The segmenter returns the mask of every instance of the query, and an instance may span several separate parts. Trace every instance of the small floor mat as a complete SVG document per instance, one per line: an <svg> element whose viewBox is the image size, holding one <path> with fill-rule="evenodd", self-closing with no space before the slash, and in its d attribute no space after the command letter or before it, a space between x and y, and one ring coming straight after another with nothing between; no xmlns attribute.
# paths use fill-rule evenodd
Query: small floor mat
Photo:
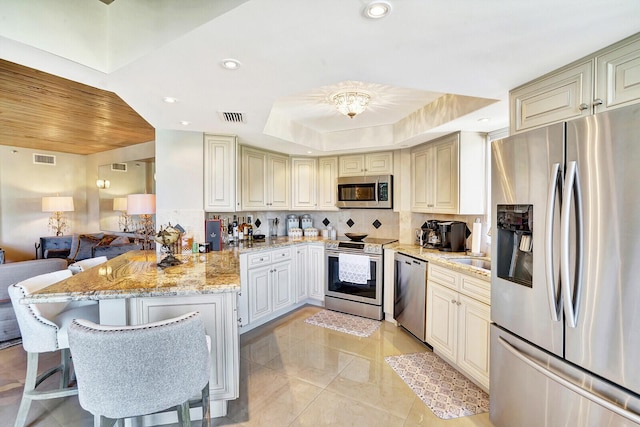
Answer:
<svg viewBox="0 0 640 427"><path fill-rule="evenodd" d="M20 345L22 342L21 338L18 338L10 340L1 342L0 343L0 350L2 350L13 346Z"/></svg>
<svg viewBox="0 0 640 427"><path fill-rule="evenodd" d="M449 364L432 352L393 356L389 356L384 359L436 416L442 419L449 419L489 412L489 395L469 380Z"/></svg>
<svg viewBox="0 0 640 427"><path fill-rule="evenodd" d="M381 322L375 320L328 310L323 310L304 320L306 323L361 337L368 337L379 328Z"/></svg>

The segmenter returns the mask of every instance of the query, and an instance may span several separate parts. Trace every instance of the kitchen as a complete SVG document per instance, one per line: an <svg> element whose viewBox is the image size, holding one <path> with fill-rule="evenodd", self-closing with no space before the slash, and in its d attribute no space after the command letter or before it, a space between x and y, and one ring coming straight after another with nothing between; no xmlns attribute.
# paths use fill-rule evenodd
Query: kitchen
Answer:
<svg viewBox="0 0 640 427"><path fill-rule="evenodd" d="M202 189L197 185L176 185L175 176L191 182L202 182L199 172L192 169L186 159L202 157L202 133L161 129L157 131L156 149L158 169L164 173L158 174L159 202L158 223L190 221L194 225L202 222L203 213L200 204ZM320 214L314 218L314 224L320 224L326 217L333 224L345 224L349 219L354 220L355 226L366 225L366 229L356 229L356 231L371 231L374 236L376 231L371 230L371 225L377 220L382 223L381 229L386 230L387 224L398 224L398 237L406 243L412 243L415 229L420 227L426 219L451 219L451 217L413 213L410 195L403 191L397 191L399 207L388 214L384 211L376 211L371 217L356 213L348 218L342 216L344 211L327 211L327 215ZM404 190L411 187L411 148L394 151L394 163L400 166L393 169L394 177ZM271 211L265 211L249 209L242 214L251 213L256 218L268 218ZM460 218L471 227L477 215L471 214L469 218ZM341 232L348 231L345 226L341 225ZM489 219L482 218L486 225ZM222 211L211 210L216 214ZM381 234L380 237L388 237ZM304 210L300 212L311 212Z"/></svg>

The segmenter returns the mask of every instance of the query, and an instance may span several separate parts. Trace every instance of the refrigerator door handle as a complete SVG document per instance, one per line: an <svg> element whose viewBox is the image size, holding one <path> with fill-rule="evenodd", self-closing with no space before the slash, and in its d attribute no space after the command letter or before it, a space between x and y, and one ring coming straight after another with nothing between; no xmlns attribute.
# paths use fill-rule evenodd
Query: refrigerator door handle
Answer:
<svg viewBox="0 0 640 427"><path fill-rule="evenodd" d="M595 394L581 387L570 380L550 370L543 366L537 361L531 357L523 353L503 338L498 336L499 343L510 353L521 361L541 374L583 397L635 423L640 423L640 415L622 407L610 400Z"/></svg>
<svg viewBox="0 0 640 427"><path fill-rule="evenodd" d="M545 269L548 300L552 321L559 321L562 304L562 294L557 291L557 284L554 276L553 253L553 231L556 202L557 193L561 185L560 170L560 164L555 162L552 166L552 171L549 183L547 206L545 232Z"/></svg>
<svg viewBox="0 0 640 427"><path fill-rule="evenodd" d="M566 323L570 328L575 328L577 324L582 286L583 254L583 223L582 202L578 170L576 161L572 161L567 163L567 172L565 178L563 199L561 216L560 243L560 273ZM570 227L571 201L575 196L576 226L576 253L575 278L574 290L572 293L570 275Z"/></svg>

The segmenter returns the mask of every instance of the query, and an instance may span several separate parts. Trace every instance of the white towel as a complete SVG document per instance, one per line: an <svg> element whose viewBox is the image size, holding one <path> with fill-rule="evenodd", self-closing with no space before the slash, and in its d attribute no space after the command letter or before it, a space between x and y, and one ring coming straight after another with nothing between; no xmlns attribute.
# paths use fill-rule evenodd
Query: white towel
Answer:
<svg viewBox="0 0 640 427"><path fill-rule="evenodd" d="M368 256L339 253L339 281L366 285L370 279L370 262Z"/></svg>

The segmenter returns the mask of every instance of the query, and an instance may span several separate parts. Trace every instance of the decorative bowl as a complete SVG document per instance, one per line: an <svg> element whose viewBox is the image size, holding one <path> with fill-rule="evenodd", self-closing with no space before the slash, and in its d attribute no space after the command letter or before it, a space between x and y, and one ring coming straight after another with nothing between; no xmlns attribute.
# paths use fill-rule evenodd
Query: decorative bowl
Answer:
<svg viewBox="0 0 640 427"><path fill-rule="evenodd" d="M367 237L368 235L369 234L357 233L345 233L345 236L349 238L350 240L355 241L360 241Z"/></svg>

